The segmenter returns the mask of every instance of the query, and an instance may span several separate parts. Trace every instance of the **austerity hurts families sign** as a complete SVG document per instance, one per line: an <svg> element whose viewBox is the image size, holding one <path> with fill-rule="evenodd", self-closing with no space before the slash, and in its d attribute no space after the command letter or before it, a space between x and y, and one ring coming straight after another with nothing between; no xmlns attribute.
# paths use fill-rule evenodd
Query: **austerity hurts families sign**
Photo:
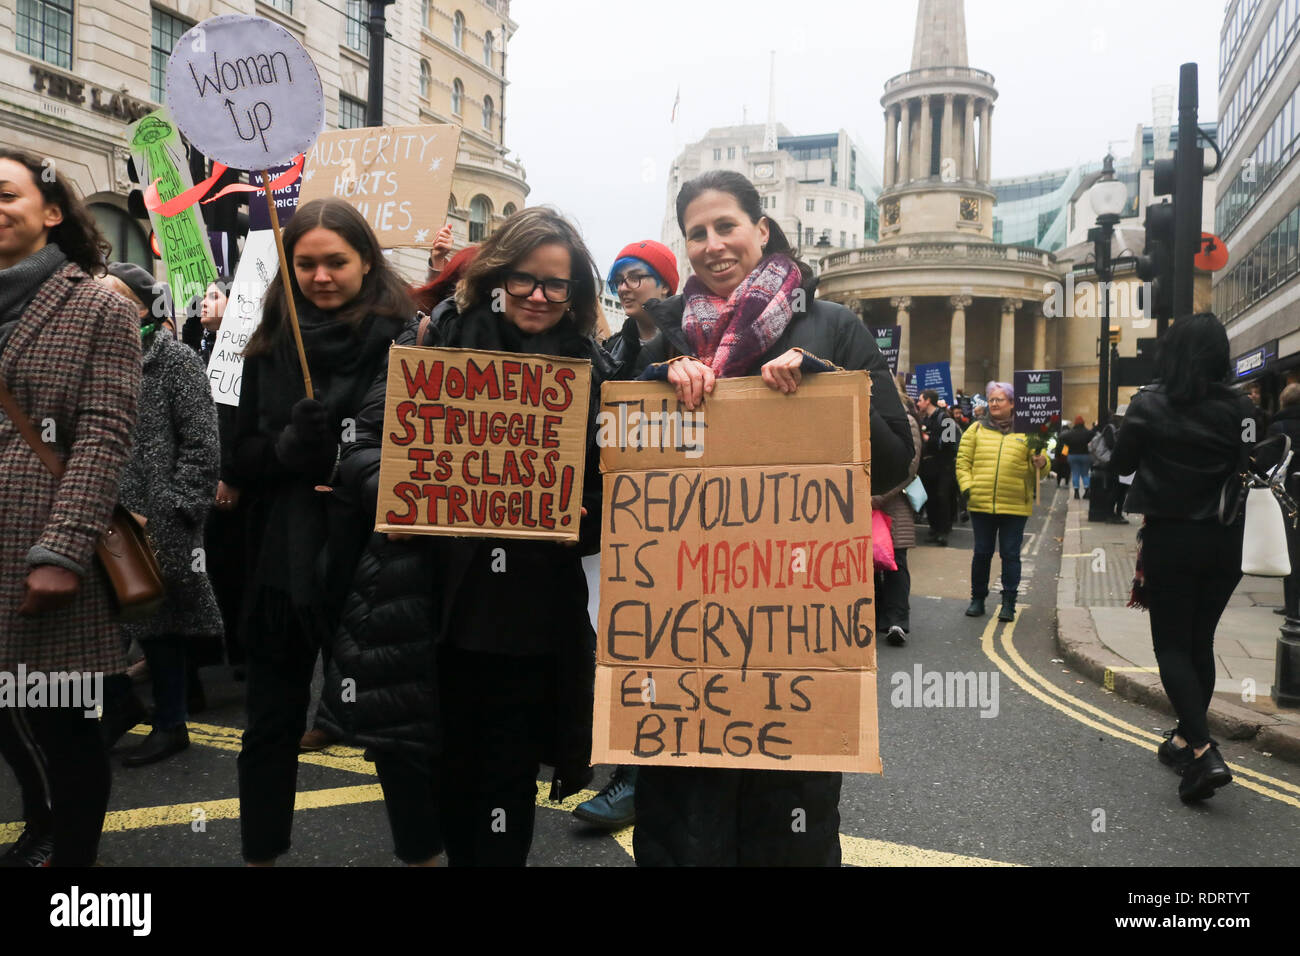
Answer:
<svg viewBox="0 0 1300 956"><path fill-rule="evenodd" d="M868 427L869 378L862 372L843 372L807 377L793 397L774 392L756 378L720 380L682 441L601 441L604 494L593 763L879 772ZM667 386L660 383L605 383L601 417L614 422L684 414Z"/></svg>
<svg viewBox="0 0 1300 956"><path fill-rule="evenodd" d="M590 363L584 360L476 350L394 347L390 353L376 526L376 531L546 539L576 541L578 537L589 411Z"/></svg>

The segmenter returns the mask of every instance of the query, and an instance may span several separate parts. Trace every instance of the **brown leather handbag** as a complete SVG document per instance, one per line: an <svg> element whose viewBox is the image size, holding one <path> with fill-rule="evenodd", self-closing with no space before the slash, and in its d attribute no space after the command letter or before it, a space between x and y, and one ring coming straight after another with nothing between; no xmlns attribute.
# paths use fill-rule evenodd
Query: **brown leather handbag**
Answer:
<svg viewBox="0 0 1300 956"><path fill-rule="evenodd" d="M117 603L119 616L123 620L132 620L148 616L157 610L166 595L159 562L144 529L145 520L119 504L115 508L108 528L96 544L96 554L105 572ZM18 406L12 394L4 383L0 381L0 406L39 459L58 482L64 473L64 464L50 446L40 439L31 421Z"/></svg>

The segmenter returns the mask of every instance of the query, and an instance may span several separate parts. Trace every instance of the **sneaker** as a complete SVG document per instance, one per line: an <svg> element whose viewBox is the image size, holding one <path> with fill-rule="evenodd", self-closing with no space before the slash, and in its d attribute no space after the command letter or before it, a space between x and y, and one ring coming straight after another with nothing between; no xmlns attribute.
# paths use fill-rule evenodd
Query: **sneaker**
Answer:
<svg viewBox="0 0 1300 956"><path fill-rule="evenodd" d="M619 829L635 823L634 793L637 768L620 766L615 769L607 785L594 797L573 809L574 816L586 823L609 829Z"/></svg>
<svg viewBox="0 0 1300 956"><path fill-rule="evenodd" d="M1178 790L1180 799L1186 804L1211 797L1217 789L1231 782L1232 774L1212 741L1209 747L1199 758L1194 758L1188 763L1180 781Z"/></svg>
<svg viewBox="0 0 1300 956"><path fill-rule="evenodd" d="M984 616L986 612L985 607L985 598L972 598L970 604L966 610L964 615L972 617L980 617Z"/></svg>
<svg viewBox="0 0 1300 956"><path fill-rule="evenodd" d="M890 627L886 635L886 640L889 645L902 647L906 644L906 633L901 626L895 625Z"/></svg>
<svg viewBox="0 0 1300 956"><path fill-rule="evenodd" d="M44 868L52 866L53 844L49 831L28 824L11 848L0 857L0 867L9 868Z"/></svg>
<svg viewBox="0 0 1300 956"><path fill-rule="evenodd" d="M1193 759L1194 749L1186 745L1180 748L1173 744L1172 739L1178 731L1176 729L1164 732L1165 740L1158 746L1157 755L1161 763L1171 767L1181 775Z"/></svg>

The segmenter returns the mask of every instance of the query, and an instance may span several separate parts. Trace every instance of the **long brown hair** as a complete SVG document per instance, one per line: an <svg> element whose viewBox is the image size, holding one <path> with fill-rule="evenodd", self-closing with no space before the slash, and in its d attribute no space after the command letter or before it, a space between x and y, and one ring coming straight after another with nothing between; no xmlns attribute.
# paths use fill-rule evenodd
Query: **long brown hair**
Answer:
<svg viewBox="0 0 1300 956"><path fill-rule="evenodd" d="M46 239L48 244L57 244L67 258L92 276L104 273L111 246L104 237L88 208L76 193L74 188L57 169L53 159L44 161L29 152L8 148L0 148L0 160L11 160L25 167L45 202L58 206L63 215L63 221L49 230Z"/></svg>
<svg viewBox="0 0 1300 956"><path fill-rule="evenodd" d="M577 229L555 210L545 207L529 207L512 215L483 243L467 268L456 290L456 306L462 312L481 303L491 301L495 289L501 287L507 272L539 245L557 243L568 247L571 263L571 281L575 284L568 308L578 330L588 336L596 327L599 280L594 262Z"/></svg>
<svg viewBox="0 0 1300 956"><path fill-rule="evenodd" d="M297 210L282 234L286 260L289 264L287 285L296 302L305 301L292 265L296 243L308 232L317 228L329 229L339 235L370 267L355 298L338 310L336 319L355 328L369 315L407 319L413 315L414 307L405 284L385 257L376 237L363 216L347 203L336 199L319 199L307 203ZM268 354L282 345L287 345L291 336L287 321L286 277L278 270L264 295L262 320L244 350L245 357Z"/></svg>

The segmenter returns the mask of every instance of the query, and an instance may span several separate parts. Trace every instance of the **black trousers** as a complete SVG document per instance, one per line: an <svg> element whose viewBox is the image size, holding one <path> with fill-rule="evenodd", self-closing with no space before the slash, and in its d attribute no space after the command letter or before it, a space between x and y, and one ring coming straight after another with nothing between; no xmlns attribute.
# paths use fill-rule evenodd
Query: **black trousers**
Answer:
<svg viewBox="0 0 1300 956"><path fill-rule="evenodd" d="M55 853L51 865L62 867L84 867L94 865L110 793L111 769L95 717L86 717L84 708L13 708L0 708L0 754L13 771L20 789L24 822L52 832Z"/></svg>
<svg viewBox="0 0 1300 956"><path fill-rule="evenodd" d="M743 770L643 766L638 773L635 801L637 820L633 835L634 856L637 866L839 866L841 862L838 806L842 781L841 773L747 769Z"/></svg>
<svg viewBox="0 0 1300 956"><path fill-rule="evenodd" d="M515 656L475 652L444 645L439 654L439 677L443 714L444 745L439 786L446 848L449 866L524 866L532 844L537 795L537 778L544 750L555 726L557 683L555 658L548 656Z"/></svg>
<svg viewBox="0 0 1300 956"><path fill-rule="evenodd" d="M305 731L316 658L330 625L324 617L308 609L290 607L287 596L264 588L258 595L247 654L247 725L237 761L242 851L247 862L267 862L286 852L290 847L300 740Z"/></svg>
<svg viewBox="0 0 1300 956"><path fill-rule="evenodd" d="M899 626L906 632L910 632L910 574L907 562L907 548L895 550L894 555L898 570L876 569L875 574L875 592L877 635L885 633L893 626Z"/></svg>
<svg viewBox="0 0 1300 956"><path fill-rule="evenodd" d="M1241 578L1243 525L1224 527L1216 522L1147 519L1143 530L1141 550L1153 643L1162 684L1179 720L1179 734L1195 747L1210 740L1207 715L1215 684L1214 634L1229 598Z"/></svg>
<svg viewBox="0 0 1300 956"><path fill-rule="evenodd" d="M395 854L404 864L422 863L441 853L444 847L440 806L439 772L435 758L403 753L375 752L374 762L385 800L385 806L393 837Z"/></svg>
<svg viewBox="0 0 1300 956"><path fill-rule="evenodd" d="M954 511L955 465L953 461L940 457L931 459L923 464L919 471L927 495L926 512L931 531L938 536L948 536L952 530Z"/></svg>

